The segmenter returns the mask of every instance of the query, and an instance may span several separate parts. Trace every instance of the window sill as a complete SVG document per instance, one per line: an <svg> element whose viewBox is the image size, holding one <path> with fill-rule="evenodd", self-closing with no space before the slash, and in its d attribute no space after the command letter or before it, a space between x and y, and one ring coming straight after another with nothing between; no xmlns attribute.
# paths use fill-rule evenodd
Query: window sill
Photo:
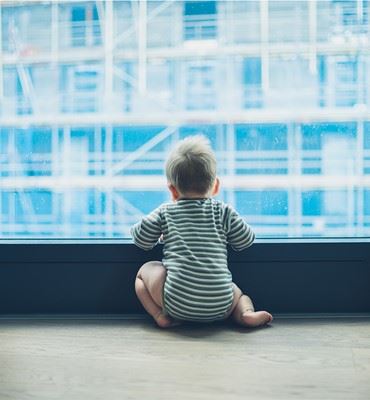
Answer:
<svg viewBox="0 0 370 400"><path fill-rule="evenodd" d="M0 240L0 315L124 315L136 315L144 312L135 295L134 286L136 272L145 261L161 259L161 245L148 252L138 249L130 239L110 239L12 240ZM233 275L233 279L253 300L257 309L266 309L274 313L370 313L370 238L338 238L314 239L260 239L248 250L241 252L229 252L229 267Z"/></svg>

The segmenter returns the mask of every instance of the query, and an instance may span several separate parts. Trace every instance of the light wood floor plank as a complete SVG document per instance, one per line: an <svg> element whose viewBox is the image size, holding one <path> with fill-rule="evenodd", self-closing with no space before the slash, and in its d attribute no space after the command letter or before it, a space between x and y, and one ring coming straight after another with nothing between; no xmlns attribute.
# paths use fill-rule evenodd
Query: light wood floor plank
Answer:
<svg viewBox="0 0 370 400"><path fill-rule="evenodd" d="M165 331L156 328L150 320L116 321L99 320L93 321L48 320L0 321L0 400L43 400L64 399L68 400L123 399L155 399L168 400L197 399L202 400L249 399L370 400L370 318L324 319L278 319L269 327L253 330L248 330L227 324L203 325L188 325Z"/></svg>

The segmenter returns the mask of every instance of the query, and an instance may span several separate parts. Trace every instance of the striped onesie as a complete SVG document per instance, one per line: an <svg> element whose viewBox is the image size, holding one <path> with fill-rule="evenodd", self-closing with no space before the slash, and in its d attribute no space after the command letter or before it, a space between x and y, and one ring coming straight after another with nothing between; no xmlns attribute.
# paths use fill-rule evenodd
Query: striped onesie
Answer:
<svg viewBox="0 0 370 400"><path fill-rule="evenodd" d="M162 262L167 271L163 295L164 311L174 319L206 322L223 319L232 306L233 296L232 277L227 265L227 244L231 245L234 250L240 251L250 246L253 242L255 236L249 225L242 219L232 207L220 201L210 198L200 199L181 199L176 202L163 204L131 228L131 233L135 244L145 250L149 250L158 243L159 238L163 235L164 246Z"/></svg>

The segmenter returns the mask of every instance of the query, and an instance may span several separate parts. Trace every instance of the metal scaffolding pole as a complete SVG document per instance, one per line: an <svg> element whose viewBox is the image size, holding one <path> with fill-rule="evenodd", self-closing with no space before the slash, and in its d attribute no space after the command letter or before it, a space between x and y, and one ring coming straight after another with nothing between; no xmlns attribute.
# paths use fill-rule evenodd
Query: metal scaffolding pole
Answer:
<svg viewBox="0 0 370 400"><path fill-rule="evenodd" d="M15 187L25 189L32 189L36 187L42 187L43 189L58 190L63 191L70 188L82 190L89 189L94 189L105 190L109 188L116 190L123 190L134 191L141 190L150 191L162 189L165 184L165 177L161 175L149 175L145 174L137 175L125 175L124 178L120 175L114 176L85 175L77 176L69 176L66 174L58 179L52 176L30 177L15 176L2 178L0 182L0 188L6 190L13 190ZM350 185L356 187L370 187L370 175L367 174L360 177L354 174L348 175L338 179L338 175L325 175L327 176L305 174L300 176L290 176L283 174L267 174L245 175L238 174L233 182L227 175L222 175L223 182L223 189L246 190L273 190L278 188L282 190L287 190L292 187L309 191L326 189L341 190L345 186ZM137 167L135 171L141 171Z"/></svg>
<svg viewBox="0 0 370 400"><path fill-rule="evenodd" d="M308 0L309 22L309 41L310 45L309 60L309 66L311 73L316 74L317 72L317 0Z"/></svg>
<svg viewBox="0 0 370 400"><path fill-rule="evenodd" d="M0 5L0 109L2 108L1 105L3 103L4 97L4 93L3 74L3 57L2 38L2 8Z"/></svg>
<svg viewBox="0 0 370 400"><path fill-rule="evenodd" d="M138 88L139 94L143 94L146 92L147 84L147 0L139 0L139 13L137 22L138 24Z"/></svg>
<svg viewBox="0 0 370 400"><path fill-rule="evenodd" d="M289 123L287 126L287 146L288 144L287 152L288 176L293 176L298 177L302 175L301 163L302 157L302 140L300 127L294 123ZM288 193L288 218L289 232L291 236L300 236L302 233L302 210L301 204L302 188L298 187L288 187L287 191Z"/></svg>
<svg viewBox="0 0 370 400"><path fill-rule="evenodd" d="M63 189L62 201L62 205L63 215L62 214L63 222L63 236L66 237L70 236L72 231L71 217L72 203L72 193L73 187ZM63 154L62 159L63 165L62 176L68 179L72 178L71 177L71 131L70 126L63 126Z"/></svg>
<svg viewBox="0 0 370 400"><path fill-rule="evenodd" d="M57 65L58 61L58 57L59 43L58 44L59 36L59 0L56 0L51 3L51 59L53 64Z"/></svg>
<svg viewBox="0 0 370 400"><path fill-rule="evenodd" d="M112 107L113 95L113 50L114 46L113 39L113 26L114 22L113 13L113 1L107 0L105 3L104 33L104 43L105 65L105 93L104 108L107 113Z"/></svg>
<svg viewBox="0 0 370 400"><path fill-rule="evenodd" d="M363 16L363 5L364 1L362 0L357 0L356 7L357 20L362 22Z"/></svg>
<svg viewBox="0 0 370 400"><path fill-rule="evenodd" d="M106 237L112 237L114 233L114 223L113 194L114 188L100 188L101 193L105 193L106 198L105 199L105 233ZM103 174L107 170L112 168L113 162L112 158L113 154L113 129L111 125L106 125L105 130L104 155L104 170Z"/></svg>
<svg viewBox="0 0 370 400"><path fill-rule="evenodd" d="M161 2L158 7L155 8L147 17L147 22L148 22L153 19L163 11L167 9L170 5L174 3L176 0L167 0L162 2ZM121 42L134 33L136 29L135 24L134 25L127 29L116 37L114 47L117 47Z"/></svg>
<svg viewBox="0 0 370 400"><path fill-rule="evenodd" d="M364 121L358 119L357 126L356 149L356 156L355 173L359 176L361 180L364 180L364 143ZM354 222L357 223L357 236L363 236L365 233L365 223L364 218L365 212L364 195L365 181L364 184L357 187L357 199L356 203L357 209L357 221Z"/></svg>
<svg viewBox="0 0 370 400"><path fill-rule="evenodd" d="M61 168L62 164L61 159L61 150L59 134L59 130L58 126L54 124L52 127L52 131L51 133L52 137L51 148L51 175L57 179L61 176ZM58 218L59 216L59 200L58 196L59 194L57 190L53 189L49 191L51 191L52 201L51 207L52 213L51 219L53 224L58 225L58 229L57 234L60 234L60 230Z"/></svg>
<svg viewBox="0 0 370 400"><path fill-rule="evenodd" d="M60 75L59 60L59 0L55 0L51 5L51 66L55 79L59 82ZM59 92L55 99L55 106L54 110L59 113L60 107L60 96Z"/></svg>
<svg viewBox="0 0 370 400"><path fill-rule="evenodd" d="M226 130L226 141L227 157L226 155L227 161L227 175L231 182L235 182L236 178L236 160L235 160L237 152L236 153L235 136L235 125L228 123L225 128ZM236 206L235 197L235 191L230 187L227 192L227 202L231 204L234 208ZM221 185L222 188L222 182Z"/></svg>
<svg viewBox="0 0 370 400"><path fill-rule="evenodd" d="M261 55L262 83L262 87L264 94L268 91L270 86L269 81L269 0L260 0L260 20L261 32L260 30L261 38Z"/></svg>

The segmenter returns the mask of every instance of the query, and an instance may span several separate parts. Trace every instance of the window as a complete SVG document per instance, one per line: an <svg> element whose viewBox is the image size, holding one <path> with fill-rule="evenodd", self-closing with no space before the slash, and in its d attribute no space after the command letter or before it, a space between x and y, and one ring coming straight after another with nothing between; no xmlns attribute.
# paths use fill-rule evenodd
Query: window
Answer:
<svg viewBox="0 0 370 400"><path fill-rule="evenodd" d="M268 11L269 17L269 35L271 42L284 43L294 42L297 43L303 43L308 41L309 32L308 19L308 1L275 0L268 2L269 7Z"/></svg>
<svg viewBox="0 0 370 400"><path fill-rule="evenodd" d="M108 238L129 236L129 227L144 214L169 198L164 175L164 162L171 146L181 138L201 132L208 137L217 156L221 188L219 198L232 204L251 224L259 237L337 237L370 236L370 119L369 1L352 0L276 0L128 1L54 1L30 2L0 2L0 236L5 237L81 237Z"/></svg>
<svg viewBox="0 0 370 400"><path fill-rule="evenodd" d="M61 67L60 76L60 85L63 98L62 99L62 112L94 112L99 110L100 106L100 99L98 95L101 92L102 78L100 71L100 66L96 64L86 64L82 65L67 65Z"/></svg>
<svg viewBox="0 0 370 400"><path fill-rule="evenodd" d="M321 85L322 95L321 101L323 106L336 107L352 107L358 105L365 104L366 89L366 85L363 81L366 76L362 73L363 65L363 61L357 57L339 56L321 56L319 63L319 77Z"/></svg>
<svg viewBox="0 0 370 400"><path fill-rule="evenodd" d="M190 110L195 109L214 109L216 105L216 90L215 86L216 76L215 65L211 62L203 63L188 63L186 73L187 77L186 88L187 86L186 102L186 108Z"/></svg>
<svg viewBox="0 0 370 400"><path fill-rule="evenodd" d="M46 52L50 52L51 44L50 40L51 30L51 20L50 16L51 10L51 5L44 3L34 4L29 6L24 4L21 8L14 1L14 6L6 7L2 7L2 29L0 30L2 38L2 47L4 51L13 54L18 54L22 56L32 56Z"/></svg>
<svg viewBox="0 0 370 400"><path fill-rule="evenodd" d="M275 124L259 125L237 125L236 130L237 145L236 156L237 174L244 175L275 174L288 174L288 169L287 126ZM270 140L273 134L274 140Z"/></svg>
<svg viewBox="0 0 370 400"><path fill-rule="evenodd" d="M255 58L250 57L245 59L244 58L243 69L243 77L244 91L243 95L245 108L260 108L263 106L262 87L261 62L261 58Z"/></svg>
<svg viewBox="0 0 370 400"><path fill-rule="evenodd" d="M209 1L184 1L184 40L207 40L216 38L217 32L217 2L208 0Z"/></svg>
<svg viewBox="0 0 370 400"><path fill-rule="evenodd" d="M308 57L293 55L284 55L286 56L272 57L269 64L270 70L270 88L265 98L265 107L276 108L280 108L285 107L306 109L315 107L317 103L317 75L310 70L310 61Z"/></svg>
<svg viewBox="0 0 370 400"><path fill-rule="evenodd" d="M73 47L89 47L101 44L101 36L98 10L96 4L88 3L83 5L72 6L70 9L71 33L71 43Z"/></svg>

